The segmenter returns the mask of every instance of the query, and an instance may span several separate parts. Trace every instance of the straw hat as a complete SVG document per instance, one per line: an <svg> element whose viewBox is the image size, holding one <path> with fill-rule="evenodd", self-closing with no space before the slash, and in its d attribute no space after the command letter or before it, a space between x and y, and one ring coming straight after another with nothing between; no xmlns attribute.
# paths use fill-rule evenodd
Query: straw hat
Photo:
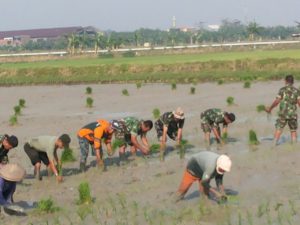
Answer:
<svg viewBox="0 0 300 225"><path fill-rule="evenodd" d="M219 170L221 169L226 172L230 172L232 163L231 159L226 155L220 155L217 160L217 165L216 169L219 174L223 174L225 173Z"/></svg>
<svg viewBox="0 0 300 225"><path fill-rule="evenodd" d="M21 181L24 177L26 173L25 171L20 165L11 163L12 164L7 164L3 167L0 170L0 177L1 177L6 180L10 181L17 182Z"/></svg>
<svg viewBox="0 0 300 225"><path fill-rule="evenodd" d="M184 119L184 114L183 110L179 107L175 110L177 111L173 111L173 114L175 118L180 119Z"/></svg>

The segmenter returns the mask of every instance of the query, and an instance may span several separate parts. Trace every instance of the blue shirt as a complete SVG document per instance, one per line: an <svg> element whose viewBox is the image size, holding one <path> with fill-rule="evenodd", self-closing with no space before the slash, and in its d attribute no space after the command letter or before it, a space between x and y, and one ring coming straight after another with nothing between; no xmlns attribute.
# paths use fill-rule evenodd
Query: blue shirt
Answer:
<svg viewBox="0 0 300 225"><path fill-rule="evenodd" d="M7 205L11 203L12 203L12 197L16 189L16 182L8 181L1 177L0 178L0 205Z"/></svg>

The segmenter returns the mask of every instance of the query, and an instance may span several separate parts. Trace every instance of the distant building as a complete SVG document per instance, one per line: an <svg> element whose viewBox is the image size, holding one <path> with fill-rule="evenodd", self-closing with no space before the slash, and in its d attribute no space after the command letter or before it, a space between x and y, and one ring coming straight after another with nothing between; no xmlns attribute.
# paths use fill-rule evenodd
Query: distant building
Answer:
<svg viewBox="0 0 300 225"><path fill-rule="evenodd" d="M218 31L220 29L220 25L212 24L213 25L209 25L207 26L208 30L214 31Z"/></svg>
<svg viewBox="0 0 300 225"><path fill-rule="evenodd" d="M42 40L56 39L67 36L73 33L76 34L82 34L85 32L88 34L94 34L98 32L94 27L88 26L90 27L84 27L78 26L76 27L70 27L52 28L34 29L26 30L4 31L0 31L0 46L3 45L18 45L23 44L31 40L33 41Z"/></svg>

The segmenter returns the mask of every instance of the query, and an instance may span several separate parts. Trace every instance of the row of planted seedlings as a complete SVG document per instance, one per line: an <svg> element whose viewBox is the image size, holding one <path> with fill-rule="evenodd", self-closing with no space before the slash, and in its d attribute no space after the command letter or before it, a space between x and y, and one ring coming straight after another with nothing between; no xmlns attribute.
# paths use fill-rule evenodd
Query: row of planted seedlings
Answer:
<svg viewBox="0 0 300 225"><path fill-rule="evenodd" d="M14 106L13 111L14 109L14 114L10 117L9 122L11 126L17 125L18 123L18 117L22 115L22 109L25 108L26 101L23 99L19 99L18 105Z"/></svg>

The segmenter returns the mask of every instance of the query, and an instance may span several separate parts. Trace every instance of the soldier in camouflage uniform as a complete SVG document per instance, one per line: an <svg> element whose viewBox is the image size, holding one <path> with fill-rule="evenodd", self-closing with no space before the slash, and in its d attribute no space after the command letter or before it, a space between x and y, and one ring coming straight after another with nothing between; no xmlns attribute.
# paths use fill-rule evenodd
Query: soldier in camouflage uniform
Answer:
<svg viewBox="0 0 300 225"><path fill-rule="evenodd" d="M232 113L225 112L220 109L214 108L205 111L201 113L200 120L201 118L201 127L203 131L205 134L205 140L208 146L210 145L210 134L212 130L218 143L223 145L224 144L222 140L221 135L220 124L223 124L223 133L227 133L227 129L228 125L229 124L235 121L235 115Z"/></svg>
<svg viewBox="0 0 300 225"><path fill-rule="evenodd" d="M115 133L115 137L118 144L120 148L119 151L119 156L121 160L125 160L125 152L127 145L131 145L131 152L134 156L135 155L138 148L143 154L148 154L150 146L146 137L147 132L151 130L153 126L153 124L151 120L140 120L134 117L126 117L120 120L114 121ZM137 139L139 135L142 143L139 143Z"/></svg>
<svg viewBox="0 0 300 225"><path fill-rule="evenodd" d="M297 132L296 132L298 127L297 116L297 103L300 107L300 92L297 88L293 87L294 79L292 75L287 75L285 78L285 82L286 86L280 89L278 94L271 106L266 108L266 112L271 113L272 109L274 108L279 104L280 104L278 116L278 118L275 125L276 129L274 137L275 145L277 145L282 132L284 127L288 124L291 134L291 139L292 143L297 141Z"/></svg>
<svg viewBox="0 0 300 225"><path fill-rule="evenodd" d="M184 124L185 119L183 110L180 107L176 109L176 111L171 112L167 112L162 115L161 116L155 123L155 127L157 134L158 139L161 143L161 149L165 148L166 141L167 139L167 134L172 140L176 140L178 145L180 145L182 138L182 131Z"/></svg>
<svg viewBox="0 0 300 225"><path fill-rule="evenodd" d="M8 163L8 155L7 155L10 150L18 146L18 141L17 137L13 135L10 136L6 134L4 135L0 135L0 166Z"/></svg>

